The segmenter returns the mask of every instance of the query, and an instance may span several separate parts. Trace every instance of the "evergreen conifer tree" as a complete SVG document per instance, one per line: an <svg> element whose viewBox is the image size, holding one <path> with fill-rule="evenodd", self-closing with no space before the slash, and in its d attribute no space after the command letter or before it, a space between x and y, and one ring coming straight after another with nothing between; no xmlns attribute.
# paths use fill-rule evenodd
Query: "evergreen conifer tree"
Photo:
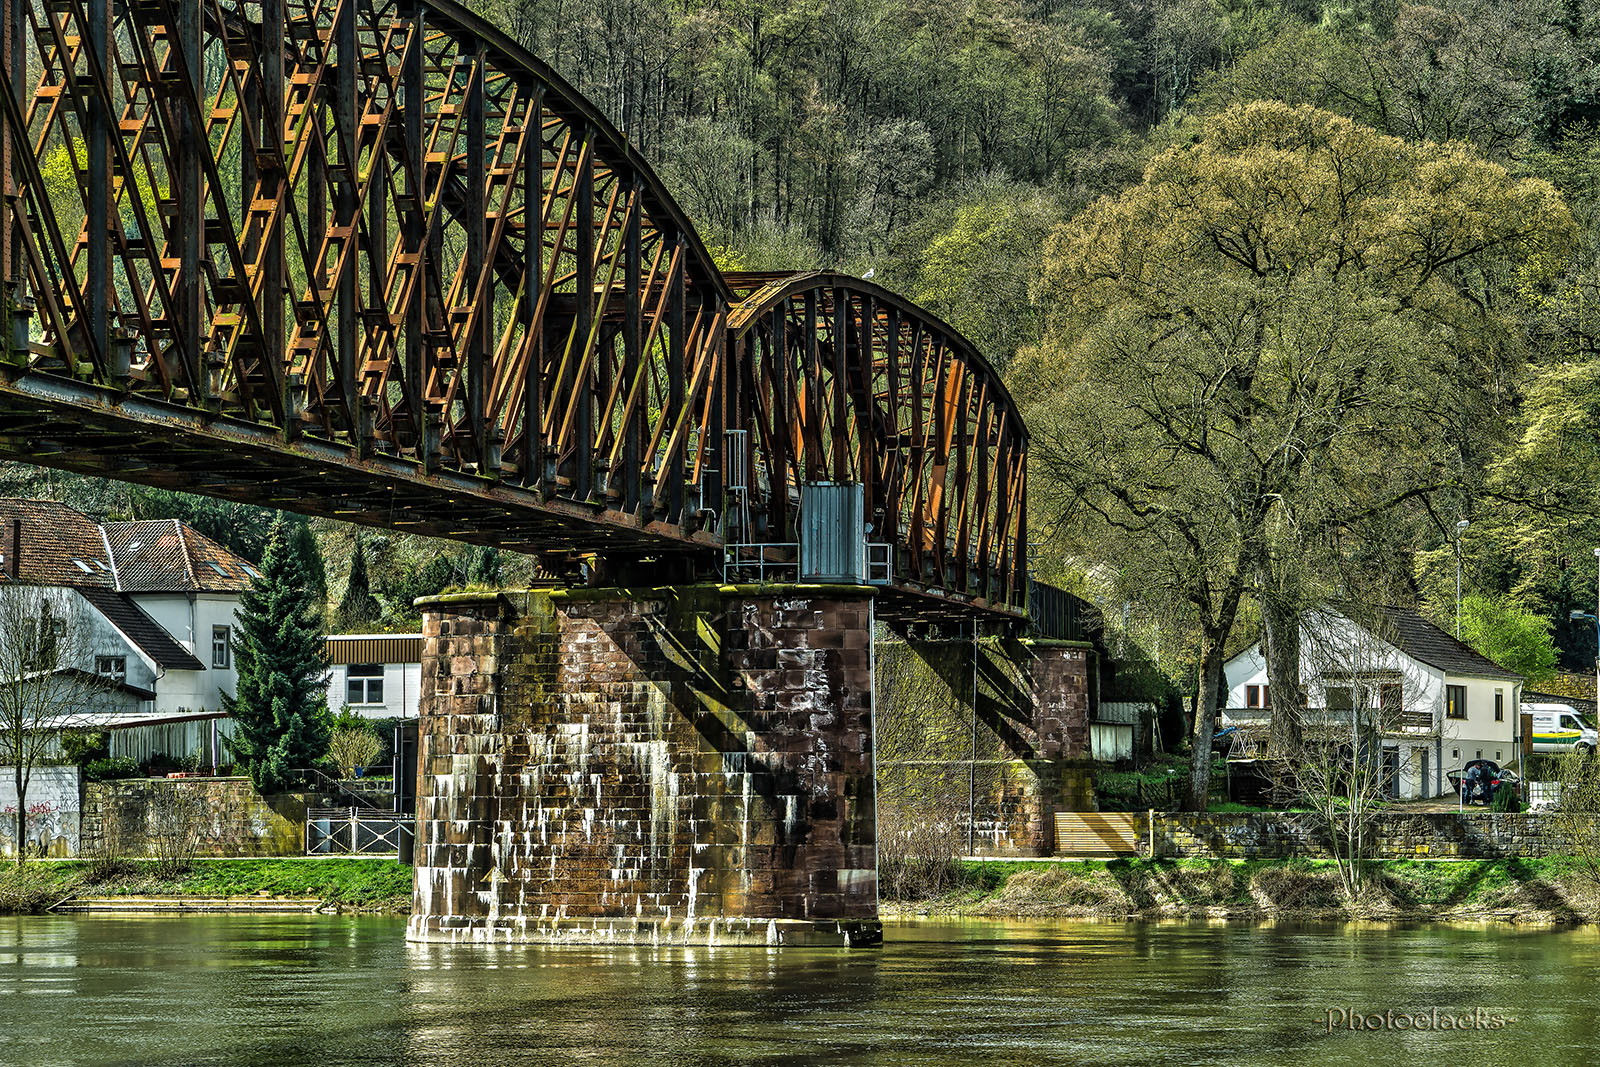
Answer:
<svg viewBox="0 0 1600 1067"><path fill-rule="evenodd" d="M222 708L235 719L236 732L231 746L261 792L278 792L295 783L298 772L325 759L331 735L332 719L326 704L326 666L321 608L311 587L305 560L290 525L281 518L273 522L259 576L242 595L233 645L238 678L236 696L222 695Z"/></svg>
<svg viewBox="0 0 1600 1067"><path fill-rule="evenodd" d="M309 523L301 517L293 516L286 519L289 524L290 542L295 552L300 557L306 578L307 587L320 610L328 598L328 591L326 570L321 551Z"/></svg>
<svg viewBox="0 0 1600 1067"><path fill-rule="evenodd" d="M366 563L365 539L358 536L353 553L350 573L346 589L338 608L338 622L342 625L347 625L375 622L381 615L381 607L371 592Z"/></svg>
<svg viewBox="0 0 1600 1067"><path fill-rule="evenodd" d="M498 549L491 546L480 546L474 550L469 548L465 568L468 585L478 585L497 587L501 584L501 561Z"/></svg>

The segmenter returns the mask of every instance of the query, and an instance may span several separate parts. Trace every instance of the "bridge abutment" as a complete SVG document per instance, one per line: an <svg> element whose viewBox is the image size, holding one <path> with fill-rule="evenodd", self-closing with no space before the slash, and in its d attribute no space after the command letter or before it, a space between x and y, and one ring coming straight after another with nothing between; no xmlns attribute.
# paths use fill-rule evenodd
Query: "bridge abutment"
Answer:
<svg viewBox="0 0 1600 1067"><path fill-rule="evenodd" d="M877 645L877 737L880 833L886 850L935 849L943 853L1046 857L1054 851L1054 813L1094 809L1090 733L1097 652L1088 641L990 639L894 639Z"/></svg>
<svg viewBox="0 0 1600 1067"><path fill-rule="evenodd" d="M425 603L415 900L408 935L414 940L642 943L869 944L878 940L872 728L871 588L850 586L707 586L641 590L572 589L439 597Z"/></svg>

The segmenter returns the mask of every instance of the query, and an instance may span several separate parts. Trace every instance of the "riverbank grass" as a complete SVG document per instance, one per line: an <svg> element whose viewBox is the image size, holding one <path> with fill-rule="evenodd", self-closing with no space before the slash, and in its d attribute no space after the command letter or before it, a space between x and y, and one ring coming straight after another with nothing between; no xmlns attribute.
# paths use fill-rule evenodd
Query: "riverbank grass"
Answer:
<svg viewBox="0 0 1600 1067"><path fill-rule="evenodd" d="M74 860L34 860L20 868L10 865L0 872L0 912L28 912L44 910L70 896L117 897L122 896L196 898L260 897L313 898L341 910L400 912L409 910L412 888L412 869L389 857L284 857L280 858L198 859L186 873L165 876L154 861L131 860L96 878L87 862Z"/></svg>
<svg viewBox="0 0 1600 1067"><path fill-rule="evenodd" d="M1202 917L1409 920L1504 920L1524 922L1600 922L1600 889L1582 865L1561 857L1502 860L1372 861L1365 866L1365 886L1356 900L1345 899L1332 861L1294 860L1163 860L964 862L960 888L931 900L886 902L886 910L915 914L1035 917Z"/></svg>

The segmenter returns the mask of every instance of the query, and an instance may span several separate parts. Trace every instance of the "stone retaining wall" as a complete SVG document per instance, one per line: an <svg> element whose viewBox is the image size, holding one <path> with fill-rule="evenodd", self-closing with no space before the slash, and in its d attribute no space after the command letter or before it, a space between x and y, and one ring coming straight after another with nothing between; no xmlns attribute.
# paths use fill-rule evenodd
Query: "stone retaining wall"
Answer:
<svg viewBox="0 0 1600 1067"><path fill-rule="evenodd" d="M878 816L889 848L903 839L918 848L934 836L956 851L997 856L1042 856L1053 851L1053 812L1095 810L1090 762L1090 646L1081 642L986 640L879 640L876 650Z"/></svg>
<svg viewBox="0 0 1600 1067"><path fill-rule="evenodd" d="M82 825L82 853L88 855L105 846L108 833L117 835L116 852L129 857L155 856L157 834L192 832L198 839L197 855L214 857L255 857L303 855L307 797L299 793L262 797L248 777L174 779L130 779L86 784ZM163 791L175 790L197 802L185 810L197 812L190 831L163 821L163 813L174 810L159 803Z"/></svg>
<svg viewBox="0 0 1600 1067"><path fill-rule="evenodd" d="M1373 859L1487 859L1541 856L1555 851L1545 818L1537 814L1498 814L1485 811L1380 815L1374 826ZM1329 856L1329 839L1312 815L1293 813L1155 813L1153 825L1156 856L1230 859L1319 858ZM1146 851L1153 829L1145 817L1138 820Z"/></svg>

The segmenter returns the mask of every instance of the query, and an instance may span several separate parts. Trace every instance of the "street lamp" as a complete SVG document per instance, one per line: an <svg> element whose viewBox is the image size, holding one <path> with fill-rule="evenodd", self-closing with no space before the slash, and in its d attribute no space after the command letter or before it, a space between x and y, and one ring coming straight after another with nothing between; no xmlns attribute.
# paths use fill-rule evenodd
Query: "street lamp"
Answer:
<svg viewBox="0 0 1600 1067"><path fill-rule="evenodd" d="M1461 574L1462 564L1461 537L1464 531L1469 525L1469 520L1463 519L1456 522L1456 535L1455 539L1456 557L1456 594L1455 617L1455 637L1459 641L1461 634Z"/></svg>
<svg viewBox="0 0 1600 1067"><path fill-rule="evenodd" d="M1577 610L1572 610L1569 617L1574 620L1584 619L1594 621L1596 625L1597 651L1595 664L1596 668L1597 691L1597 706L1600 706L1600 546L1593 550L1597 560L1597 612L1593 615Z"/></svg>

